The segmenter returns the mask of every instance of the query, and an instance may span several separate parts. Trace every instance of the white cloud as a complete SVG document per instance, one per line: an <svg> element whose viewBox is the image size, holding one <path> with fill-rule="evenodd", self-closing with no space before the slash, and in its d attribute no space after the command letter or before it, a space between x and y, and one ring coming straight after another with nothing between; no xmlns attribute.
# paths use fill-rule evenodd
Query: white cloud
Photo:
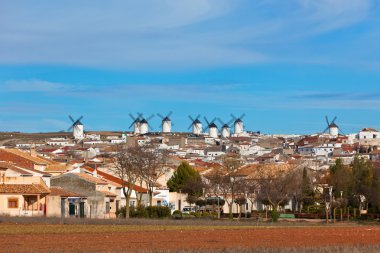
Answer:
<svg viewBox="0 0 380 253"><path fill-rule="evenodd" d="M5 82L2 89L3 91L14 92L56 92L66 87L62 84L45 81L36 79L32 79L30 80L9 80Z"/></svg>
<svg viewBox="0 0 380 253"><path fill-rule="evenodd" d="M321 54L311 55L301 52L302 48L314 53L313 45L305 44L304 39L317 36L337 29L341 29L365 20L368 16L375 0L289 0L285 1L269 0L254 1L244 0L233 1L223 0L192 0L120 1L114 0L105 2L100 0L86 1L40 1L36 3L23 0L0 3L1 15L0 64L50 64L129 69L155 69L194 68L287 61L300 58L309 62L330 62L329 55L323 59L319 59Z"/></svg>

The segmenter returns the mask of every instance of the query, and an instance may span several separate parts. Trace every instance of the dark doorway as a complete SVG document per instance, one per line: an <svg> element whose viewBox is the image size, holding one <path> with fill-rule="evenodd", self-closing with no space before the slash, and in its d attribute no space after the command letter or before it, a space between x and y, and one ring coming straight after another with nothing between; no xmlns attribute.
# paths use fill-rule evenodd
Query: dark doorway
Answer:
<svg viewBox="0 0 380 253"><path fill-rule="evenodd" d="M76 208L74 203L69 203L69 215L71 216L75 216L76 212L75 211Z"/></svg>

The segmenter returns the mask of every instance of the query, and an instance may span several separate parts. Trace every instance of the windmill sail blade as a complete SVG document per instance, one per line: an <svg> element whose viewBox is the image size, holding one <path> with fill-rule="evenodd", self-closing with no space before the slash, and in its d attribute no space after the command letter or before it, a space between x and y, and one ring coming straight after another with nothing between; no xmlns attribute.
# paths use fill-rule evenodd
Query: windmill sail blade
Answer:
<svg viewBox="0 0 380 253"><path fill-rule="evenodd" d="M220 118L217 118L218 122L222 125L226 125L225 124Z"/></svg>
<svg viewBox="0 0 380 253"><path fill-rule="evenodd" d="M162 119L164 119L164 118L160 113L156 113L158 114L156 115Z"/></svg>
<svg viewBox="0 0 380 253"><path fill-rule="evenodd" d="M233 118L229 121L228 121L227 125L229 126L233 126L231 124L233 123L235 119Z"/></svg>
<svg viewBox="0 0 380 253"><path fill-rule="evenodd" d="M326 129L322 132L325 133L329 130L329 127L325 128Z"/></svg>
<svg viewBox="0 0 380 253"><path fill-rule="evenodd" d="M129 115L131 118L132 119L135 121L136 119L130 112Z"/></svg>
<svg viewBox="0 0 380 253"><path fill-rule="evenodd" d="M168 118L171 117L171 116L173 113L171 110L167 116Z"/></svg>
<svg viewBox="0 0 380 253"><path fill-rule="evenodd" d="M210 123L206 117L204 117L205 122L206 121L208 127L210 124Z"/></svg>
<svg viewBox="0 0 380 253"><path fill-rule="evenodd" d="M146 121L152 120L151 119L155 116L153 114L147 118Z"/></svg>
<svg viewBox="0 0 380 253"><path fill-rule="evenodd" d="M71 115L68 116L73 123L75 122L75 121Z"/></svg>
<svg viewBox="0 0 380 253"><path fill-rule="evenodd" d="M239 119L242 120L246 115L244 112L240 117Z"/></svg>
<svg viewBox="0 0 380 253"><path fill-rule="evenodd" d="M329 121L327 116L325 116L325 119L328 126L330 125Z"/></svg>
<svg viewBox="0 0 380 253"><path fill-rule="evenodd" d="M336 115L333 120L332 119L331 124L335 123L335 122L337 118Z"/></svg>
<svg viewBox="0 0 380 253"><path fill-rule="evenodd" d="M236 120L237 119L235 115L231 113L230 116L234 119L232 120Z"/></svg>

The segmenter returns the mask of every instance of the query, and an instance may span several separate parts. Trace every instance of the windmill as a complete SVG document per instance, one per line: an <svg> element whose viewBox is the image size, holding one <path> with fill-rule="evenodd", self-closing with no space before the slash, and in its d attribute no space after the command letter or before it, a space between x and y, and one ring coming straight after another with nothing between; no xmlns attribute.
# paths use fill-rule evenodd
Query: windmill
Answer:
<svg viewBox="0 0 380 253"><path fill-rule="evenodd" d="M209 129L209 136L213 138L217 138L218 136L218 130L217 125L214 123L216 119L215 117L212 121L209 122L207 118L205 116L204 119L206 121L207 125L203 130L203 131L207 131L205 130Z"/></svg>
<svg viewBox="0 0 380 253"><path fill-rule="evenodd" d="M222 126L221 129L221 135L223 138L227 138L230 137L231 133L231 126L232 122L236 119L232 118L229 122L226 123L224 122L219 118L217 119Z"/></svg>
<svg viewBox="0 0 380 253"><path fill-rule="evenodd" d="M73 135L76 140L80 140L84 139L84 127L81 121L83 118L83 116L82 116L76 120L70 115L69 114L69 118L72 122L72 124L68 130L69 131L73 130Z"/></svg>
<svg viewBox="0 0 380 253"><path fill-rule="evenodd" d="M170 115L171 116L173 112L171 110L165 117L163 116L159 113L157 113L157 117L158 115L162 120L160 127L162 128L162 133L170 133L171 131L172 124L170 119Z"/></svg>
<svg viewBox="0 0 380 253"><path fill-rule="evenodd" d="M137 113L137 117L134 117L130 112L129 115L133 121L131 125L129 126L129 130L133 125L134 129L134 134L139 134L140 132L140 122L142 118L142 113Z"/></svg>
<svg viewBox="0 0 380 253"><path fill-rule="evenodd" d="M144 118L142 115L141 118L139 128L140 134L144 134L148 133L151 128L148 122L155 116L153 115L152 115L147 118Z"/></svg>
<svg viewBox="0 0 380 253"><path fill-rule="evenodd" d="M325 121L326 119L327 126L323 132L324 133L326 133L328 131L331 136L336 137L339 135L339 132L344 135L340 128L339 127L335 122L337 118L336 115L330 123L327 116L325 116Z"/></svg>
<svg viewBox="0 0 380 253"><path fill-rule="evenodd" d="M234 119L234 133L235 135L239 135L243 133L244 133L244 125L243 121L242 121L245 116L244 112L240 117L237 118L235 115L231 114L230 114L233 119Z"/></svg>
<svg viewBox="0 0 380 253"><path fill-rule="evenodd" d="M193 119L190 115L188 116L191 121L192 122L188 128L188 129L192 128L192 133L196 135L200 135L202 132L202 124L199 120L199 119L201 115L199 113L195 119Z"/></svg>

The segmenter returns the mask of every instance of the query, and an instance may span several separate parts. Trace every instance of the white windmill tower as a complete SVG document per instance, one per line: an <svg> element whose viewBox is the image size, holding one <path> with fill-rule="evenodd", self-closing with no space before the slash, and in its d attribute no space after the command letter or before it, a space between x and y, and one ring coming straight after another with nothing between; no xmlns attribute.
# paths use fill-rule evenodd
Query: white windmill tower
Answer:
<svg viewBox="0 0 380 253"><path fill-rule="evenodd" d="M158 116L162 119L160 127L162 128L162 133L170 133L172 129L172 123L170 119L171 114L172 116L172 111L170 111L165 117L158 113L157 112L157 116Z"/></svg>
<svg viewBox="0 0 380 253"><path fill-rule="evenodd" d="M207 125L204 130L205 132L208 128L209 130L209 136L213 138L218 138L218 130L217 125L214 123L216 119L215 117L211 122L208 121L206 117L204 117L205 122L206 120Z"/></svg>
<svg viewBox="0 0 380 253"><path fill-rule="evenodd" d="M150 122L148 121L154 117L154 115L152 115L147 118L141 117L140 124L140 134L144 134L148 133L151 128L148 122Z"/></svg>
<svg viewBox="0 0 380 253"><path fill-rule="evenodd" d="M221 135L223 138L227 138L231 136L231 125L234 120L234 118L232 118L229 122L225 123L219 118L217 119L222 126L221 131Z"/></svg>
<svg viewBox="0 0 380 253"><path fill-rule="evenodd" d="M130 113L129 115L133 121L131 125L129 126L129 130L133 125L133 129L135 135L140 134L140 123L142 116L142 114L140 113L137 114L137 117L135 117Z"/></svg>
<svg viewBox="0 0 380 253"><path fill-rule="evenodd" d="M83 140L84 138L84 126L81 122L81 121L83 118L83 116L82 116L76 120L75 121L71 115L69 115L69 117L72 122L72 124L68 130L69 131L73 130L73 136L75 140Z"/></svg>
<svg viewBox="0 0 380 253"><path fill-rule="evenodd" d="M199 113L195 119L193 119L190 115L188 116L191 121L192 122L188 128L189 129L193 128L192 129L192 133L195 135L199 135L202 134L202 124L199 120L200 115Z"/></svg>
<svg viewBox="0 0 380 253"><path fill-rule="evenodd" d="M327 116L325 118L327 125L326 129L322 132L325 133L328 131L329 131L329 134L333 137L338 137L339 133L342 133L344 135L339 127L335 122L337 118L336 115L330 123Z"/></svg>
<svg viewBox="0 0 380 253"><path fill-rule="evenodd" d="M244 124L242 120L245 116L245 114L243 114L239 117L238 118L232 114L231 115L231 116L234 120L234 134L238 136L244 133Z"/></svg>

